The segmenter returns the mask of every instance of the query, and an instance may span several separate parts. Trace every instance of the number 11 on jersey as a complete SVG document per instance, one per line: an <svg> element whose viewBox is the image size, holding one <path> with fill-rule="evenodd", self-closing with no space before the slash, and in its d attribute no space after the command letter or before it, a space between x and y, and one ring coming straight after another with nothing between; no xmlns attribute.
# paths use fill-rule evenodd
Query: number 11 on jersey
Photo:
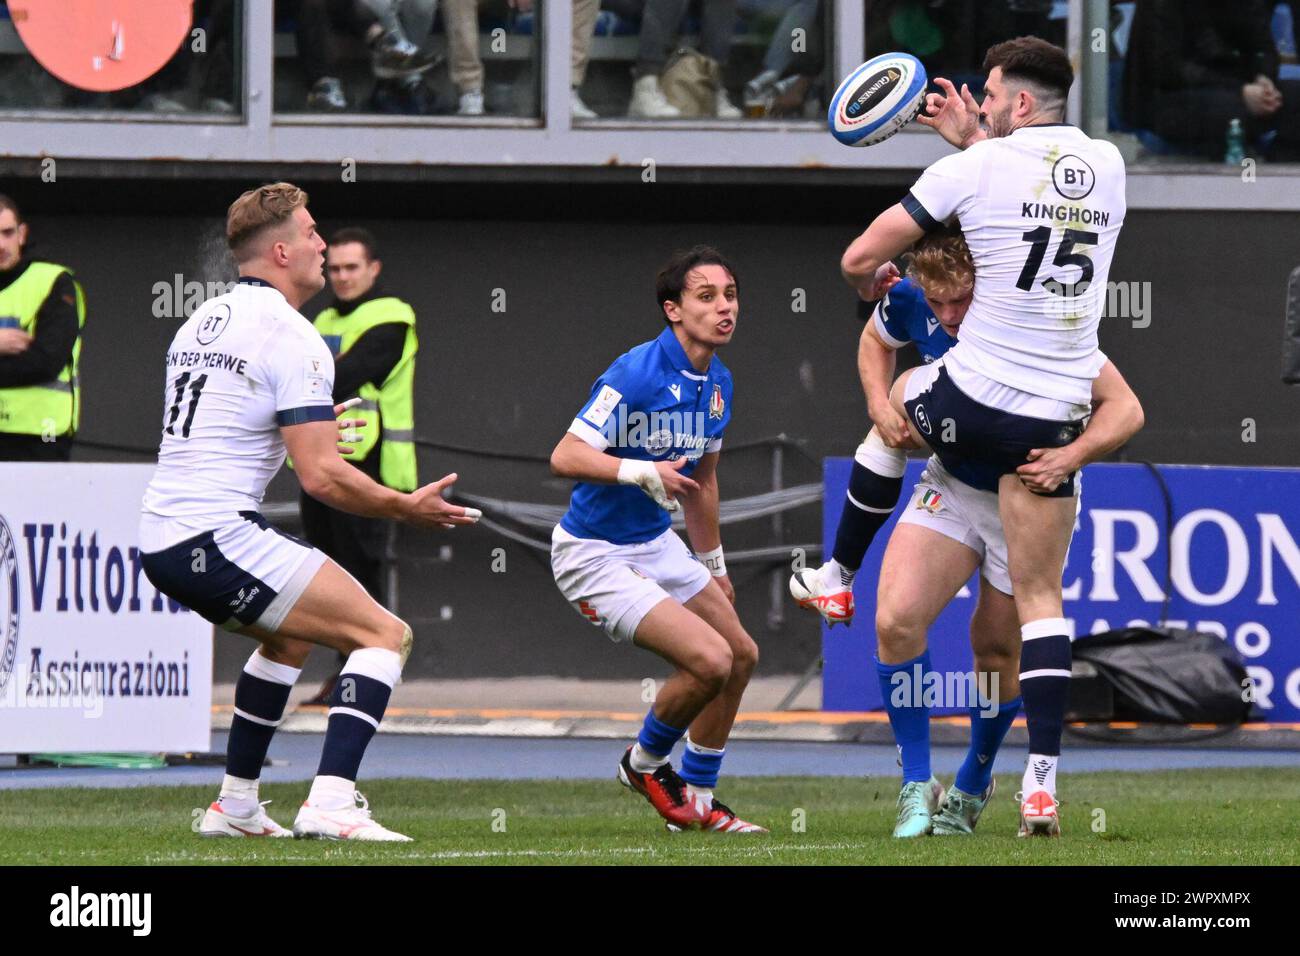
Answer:
<svg viewBox="0 0 1300 956"><path fill-rule="evenodd" d="M175 423L178 418L187 383L191 395L186 416L181 429L181 438L188 438L201 393L208 377L206 372L190 382L191 373L187 371L181 374L175 384L175 396L168 412L167 423L163 431L167 434L175 436Z"/></svg>

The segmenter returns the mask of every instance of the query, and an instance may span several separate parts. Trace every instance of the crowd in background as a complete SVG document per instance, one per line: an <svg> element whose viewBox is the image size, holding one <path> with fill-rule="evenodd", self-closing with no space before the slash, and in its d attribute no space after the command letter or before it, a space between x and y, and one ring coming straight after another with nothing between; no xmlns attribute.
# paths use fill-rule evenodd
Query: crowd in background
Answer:
<svg viewBox="0 0 1300 956"><path fill-rule="evenodd" d="M833 0L573 0L570 77L572 116L577 121L624 116L636 119L819 117L838 78L831 76ZM360 112L430 116L538 115L540 111L540 0L275 0L277 43L275 109L284 112ZM1295 161L1300 123L1300 66L1296 60L1293 0L1112 0L1109 54L1110 130L1137 138L1143 155L1231 161L1235 151L1272 160ZM199 51L188 41L162 70L137 87L110 94L91 94L62 85L24 57L0 4L0 107L130 109L161 113L238 111L241 0L194 0L194 22L206 32ZM970 83L978 96L981 52L1002 39L1028 34L1065 44L1067 5L1063 0L865 0L865 56L902 49L920 58L930 74Z"/></svg>

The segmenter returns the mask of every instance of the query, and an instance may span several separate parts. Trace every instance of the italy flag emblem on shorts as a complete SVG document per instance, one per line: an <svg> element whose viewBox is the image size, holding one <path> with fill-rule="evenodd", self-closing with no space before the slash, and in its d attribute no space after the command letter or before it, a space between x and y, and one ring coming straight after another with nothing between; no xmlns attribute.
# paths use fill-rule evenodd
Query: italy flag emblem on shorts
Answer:
<svg viewBox="0 0 1300 956"><path fill-rule="evenodd" d="M712 393L709 404L709 415L711 419L722 420L725 409L725 404L719 384L714 384Z"/></svg>
<svg viewBox="0 0 1300 956"><path fill-rule="evenodd" d="M942 496L938 491L931 489L925 489L918 499L916 507L919 509L924 509L933 514L937 514L942 508Z"/></svg>

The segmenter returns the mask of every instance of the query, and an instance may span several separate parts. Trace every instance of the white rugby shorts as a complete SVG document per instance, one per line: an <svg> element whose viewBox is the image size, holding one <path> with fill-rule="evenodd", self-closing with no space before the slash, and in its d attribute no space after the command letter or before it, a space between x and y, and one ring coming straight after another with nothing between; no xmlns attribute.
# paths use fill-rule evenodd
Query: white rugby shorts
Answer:
<svg viewBox="0 0 1300 956"><path fill-rule="evenodd" d="M907 505L899 518L899 523L915 524L929 529L959 542L979 554L981 561L981 572L993 587L1006 594L1013 594L1007 559L1007 547L999 510L997 493L975 489L952 477L933 455L928 461Z"/></svg>
<svg viewBox="0 0 1300 956"><path fill-rule="evenodd" d="M141 563L149 580L162 592L222 628L233 631L250 624L274 633L327 558L322 551L272 526L258 512L247 511L206 518L165 518L147 513L142 515L140 530Z"/></svg>
<svg viewBox="0 0 1300 956"><path fill-rule="evenodd" d="M601 626L613 642L630 641L639 625L649 611L667 597L683 604L701 592L710 582L711 574L692 554L682 540L671 528L652 540L644 543L621 545L602 540L575 537L557 524L553 531L551 557L553 573L559 589L576 611L593 625Z"/></svg>
<svg viewBox="0 0 1300 956"><path fill-rule="evenodd" d="M1009 595L1013 594L1009 571L1007 545L1000 515L997 493L976 489L957 479L947 472L936 456L931 456L913 491L910 501L899 518L899 523L915 524L937 532L964 544L981 557L981 574L998 590ZM1081 509L1081 494L1076 494L1076 521Z"/></svg>

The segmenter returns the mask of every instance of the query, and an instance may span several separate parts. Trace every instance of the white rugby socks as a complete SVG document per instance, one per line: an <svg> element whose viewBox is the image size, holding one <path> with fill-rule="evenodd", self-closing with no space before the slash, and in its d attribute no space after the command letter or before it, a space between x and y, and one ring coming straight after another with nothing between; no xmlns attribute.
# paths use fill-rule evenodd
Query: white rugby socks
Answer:
<svg viewBox="0 0 1300 956"><path fill-rule="evenodd" d="M657 756L644 750L638 742L633 746L629 761L633 770L639 773L653 773L669 761L669 755Z"/></svg>
<svg viewBox="0 0 1300 956"><path fill-rule="evenodd" d="M1022 790L1026 794L1039 789L1046 789L1054 798L1056 791L1056 773L1059 756L1036 754L1030 753L1022 781Z"/></svg>

